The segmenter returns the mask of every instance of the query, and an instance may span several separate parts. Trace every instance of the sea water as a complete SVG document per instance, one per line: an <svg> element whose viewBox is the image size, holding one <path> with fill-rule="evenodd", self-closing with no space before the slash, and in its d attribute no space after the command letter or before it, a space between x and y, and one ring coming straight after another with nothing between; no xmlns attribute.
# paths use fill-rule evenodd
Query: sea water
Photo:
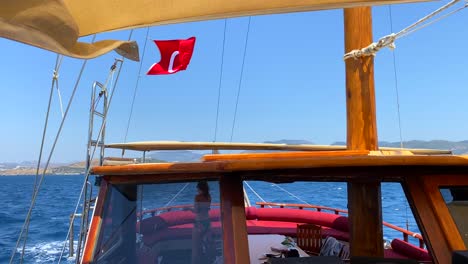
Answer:
<svg viewBox="0 0 468 264"><path fill-rule="evenodd" d="M45 177L33 211L27 243L25 249L25 263L57 263L62 250L69 227L69 216L74 211L83 183L84 175L58 175ZM314 182L299 182L284 184L274 184L266 182L250 181L244 186L252 204L262 201L288 203L306 203L344 209L347 209L347 192L345 183ZM0 263L8 263L30 205L35 176L0 176L0 199L2 207L0 211ZM410 231L419 232L400 184L396 183L382 183L382 194L383 220L404 228L408 225ZM402 238L402 234L394 230L384 227L384 239ZM73 258L68 259L68 244L62 258L62 263L73 263ZM193 197L194 188L186 188L181 196ZM74 227L75 233L75 251L80 219L76 219ZM412 242L417 244L417 240L412 239ZM80 206L78 212L82 212ZM95 186L93 192L97 191Z"/></svg>

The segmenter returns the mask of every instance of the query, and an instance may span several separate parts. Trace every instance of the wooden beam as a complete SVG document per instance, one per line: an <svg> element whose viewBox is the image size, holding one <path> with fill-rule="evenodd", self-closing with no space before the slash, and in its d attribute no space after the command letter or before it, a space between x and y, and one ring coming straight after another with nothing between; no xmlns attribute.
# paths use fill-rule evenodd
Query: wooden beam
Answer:
<svg viewBox="0 0 468 264"><path fill-rule="evenodd" d="M352 256L372 256L383 257L384 252L383 245L383 229L382 220L380 179L372 181L370 180L365 181L355 180L350 180L348 183L348 205L349 213L350 235L350 247Z"/></svg>
<svg viewBox="0 0 468 264"><path fill-rule="evenodd" d="M378 150L375 106L374 73L373 57L364 57L362 58L346 60L346 88L347 110L347 146L349 150ZM352 180L348 182L348 202L350 226L350 243L352 256L372 256L383 257L384 253L383 246L382 210L381 205L381 185L379 179L371 181ZM345 52L364 47L373 42L372 35L372 27L371 8L367 7L344 9L345 47Z"/></svg>
<svg viewBox="0 0 468 264"><path fill-rule="evenodd" d="M227 175L220 178L221 203L222 225L223 231L224 263L229 264L240 264L249 263L249 249L248 245L246 221L244 202L242 178L237 175Z"/></svg>
<svg viewBox="0 0 468 264"><path fill-rule="evenodd" d="M307 155L303 158L296 155L292 157L264 158L224 160L204 162L180 163L158 163L136 164L116 166L100 166L92 168L92 173L98 175L125 175L132 177L131 175L139 175L138 178L146 174L150 175L163 174L180 174L223 173L228 172L280 170L289 169L294 169L299 170L317 168L346 168L351 169L357 167L365 167L378 170L379 167L392 167L403 172L412 168L410 167L423 169L428 168L443 168L448 171L455 171L460 172L460 168L468 168L468 157L454 156L368 156L357 153L357 155L327 156L311 156ZM169 176L167 180L171 180Z"/></svg>
<svg viewBox="0 0 468 264"><path fill-rule="evenodd" d="M374 64L372 56L355 59L349 59L345 61L346 67L346 85L347 119L347 146L349 150L378 150L376 122L374 79ZM360 49L368 45L373 42L372 35L372 27L371 8L355 8L344 10L345 33L345 53L355 49Z"/></svg>

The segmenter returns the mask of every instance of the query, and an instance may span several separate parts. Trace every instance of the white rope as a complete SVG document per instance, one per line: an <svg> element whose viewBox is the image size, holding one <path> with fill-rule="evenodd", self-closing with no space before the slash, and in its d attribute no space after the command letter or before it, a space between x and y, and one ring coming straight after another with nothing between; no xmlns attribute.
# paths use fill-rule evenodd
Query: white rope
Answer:
<svg viewBox="0 0 468 264"><path fill-rule="evenodd" d="M253 188L249 185L247 181L244 181L244 182L251 191L258 197L261 201L266 203L266 202ZM271 208L272 208L269 204L268 206Z"/></svg>
<svg viewBox="0 0 468 264"><path fill-rule="evenodd" d="M359 50L353 50L349 52L344 55L344 60L352 58L356 59L360 57L367 56L374 56L380 50L385 47L387 47L393 50L395 47L395 40L410 34L419 30L440 20L456 13L463 9L468 7L468 0L462 7L455 10L439 18L429 22L425 22L431 19L435 16L449 8L459 2L461 0L453 0L429 14L407 27L397 33L393 33L388 35L381 38L376 42L372 43L366 47Z"/></svg>
<svg viewBox="0 0 468 264"><path fill-rule="evenodd" d="M310 205L309 203L299 197L295 195L283 188L276 184L272 184L281 190L285 192L291 196L295 198L299 201L305 204Z"/></svg>
<svg viewBox="0 0 468 264"><path fill-rule="evenodd" d="M57 82L57 87L56 85L58 94L60 108L62 117L63 119L64 114L63 110L63 106L62 99L58 83L58 79Z"/></svg>
<svg viewBox="0 0 468 264"><path fill-rule="evenodd" d="M59 80L59 69L63 60L63 55L57 54L56 65L56 66L53 73L53 86L55 83L55 85L57 89L59 99L59 103L62 117L62 119L64 115L62 99L59 87L58 78Z"/></svg>

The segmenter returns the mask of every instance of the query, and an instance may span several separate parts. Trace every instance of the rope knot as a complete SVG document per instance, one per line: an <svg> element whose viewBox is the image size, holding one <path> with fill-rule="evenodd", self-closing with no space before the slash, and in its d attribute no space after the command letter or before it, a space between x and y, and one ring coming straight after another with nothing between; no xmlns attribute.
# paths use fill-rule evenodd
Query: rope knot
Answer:
<svg viewBox="0 0 468 264"><path fill-rule="evenodd" d="M54 70L53 73L53 78L54 80L58 80L59 76L59 74L57 70Z"/></svg>
<svg viewBox="0 0 468 264"><path fill-rule="evenodd" d="M356 59L360 57L369 56L375 56L378 51L385 47L387 47L393 50L396 46L395 46L394 42L396 39L397 35L393 33L383 37L376 42L371 43L371 44L366 47L359 50L353 50L350 52L344 55L344 60L346 60L350 58Z"/></svg>

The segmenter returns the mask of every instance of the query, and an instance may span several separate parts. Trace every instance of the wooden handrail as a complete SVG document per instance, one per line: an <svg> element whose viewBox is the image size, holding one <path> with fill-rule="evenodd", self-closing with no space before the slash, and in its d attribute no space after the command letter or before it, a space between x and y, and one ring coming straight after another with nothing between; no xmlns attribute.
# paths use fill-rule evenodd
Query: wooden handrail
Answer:
<svg viewBox="0 0 468 264"><path fill-rule="evenodd" d="M332 211L337 215L341 213L348 214L348 211L346 210L334 208L322 206L305 204L293 204L283 203L261 202L257 202L256 204L263 208L266 206L276 206L282 208L289 207L301 209L307 208L314 209L318 211L322 211L323 210L328 211ZM419 240L419 247L424 249L424 242L423 238L421 234L410 231L389 223L383 221L383 225L387 227L402 233L403 234L403 238L405 242L409 242L409 236L413 237Z"/></svg>

